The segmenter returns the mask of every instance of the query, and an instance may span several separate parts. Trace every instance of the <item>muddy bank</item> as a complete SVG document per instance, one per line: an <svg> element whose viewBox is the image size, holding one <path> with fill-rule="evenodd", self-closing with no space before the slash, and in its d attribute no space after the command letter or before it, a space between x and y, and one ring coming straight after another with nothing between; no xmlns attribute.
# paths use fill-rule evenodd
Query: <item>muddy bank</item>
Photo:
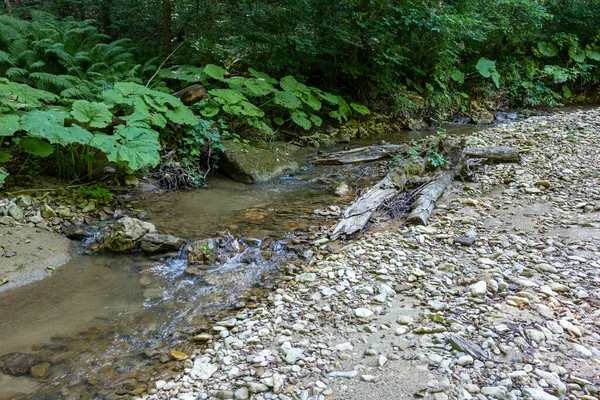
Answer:
<svg viewBox="0 0 600 400"><path fill-rule="evenodd" d="M74 242L63 236L34 227L22 226L0 226L0 292L16 288L47 277L53 273L55 269L65 264L72 258L76 251Z"/></svg>

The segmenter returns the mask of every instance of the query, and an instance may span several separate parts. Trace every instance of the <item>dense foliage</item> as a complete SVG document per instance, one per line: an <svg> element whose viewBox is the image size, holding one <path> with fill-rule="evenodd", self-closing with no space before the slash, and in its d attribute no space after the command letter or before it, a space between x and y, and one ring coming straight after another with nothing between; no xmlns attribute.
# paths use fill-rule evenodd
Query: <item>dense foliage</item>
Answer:
<svg viewBox="0 0 600 400"><path fill-rule="evenodd" d="M160 150L175 147L186 164L196 164L201 156L192 150L196 144L216 149L222 136L246 132L253 138L272 138L282 126L309 129L320 126L324 118L344 122L349 113L366 114L369 109L343 98L368 104L375 109L404 119L416 115L440 119L457 110L466 110L479 100L491 99L515 106L556 105L597 92L600 79L600 0L445 0L441 1L389 0L282 0L278 1L184 0L53 0L49 2L6 0L14 17L0 15L0 89L0 118L2 122L0 162L15 154L53 155L59 168L72 177L90 176L99 152L125 168L137 169L160 162ZM189 109L169 94L193 83L203 83L211 96ZM64 146L69 156L49 149L40 150L40 141L50 146Z"/></svg>

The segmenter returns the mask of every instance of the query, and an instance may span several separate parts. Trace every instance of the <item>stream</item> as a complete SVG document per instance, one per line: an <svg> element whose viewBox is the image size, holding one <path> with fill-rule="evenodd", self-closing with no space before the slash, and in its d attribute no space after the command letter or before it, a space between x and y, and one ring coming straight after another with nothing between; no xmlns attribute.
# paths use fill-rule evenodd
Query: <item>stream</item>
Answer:
<svg viewBox="0 0 600 400"><path fill-rule="evenodd" d="M167 377L176 373L181 364L174 362L168 351L192 352L194 347L190 340L191 336L210 331L211 321L224 318L233 310L258 304L279 281L278 268L287 261L303 256L296 248L300 236L309 241L311 232L334 223L335 217L316 214L314 209L326 209L332 205L344 206L355 197L341 199L332 193L332 183L345 181L353 191L373 183L381 167L366 165L344 166L312 166L307 161L318 149L303 149L297 156L304 167L294 174L265 184L245 185L217 175L210 180L208 189L136 196L136 206L144 210L146 220L156 225L158 231L190 239L213 237L219 232L239 243L244 250L233 255L222 266L195 276L184 273L187 266L183 258L155 259L140 255L87 255L82 252L46 279L0 294L0 355L15 351L39 353L52 364L43 378L12 377L0 373L0 400L11 399L17 393L31 393L21 399L119 399L124 392L141 391L158 376ZM324 150L333 151L373 144L383 140L389 143L400 143L433 133L407 132L355 141ZM447 130L450 136L471 132L478 127L471 125L451 125Z"/></svg>

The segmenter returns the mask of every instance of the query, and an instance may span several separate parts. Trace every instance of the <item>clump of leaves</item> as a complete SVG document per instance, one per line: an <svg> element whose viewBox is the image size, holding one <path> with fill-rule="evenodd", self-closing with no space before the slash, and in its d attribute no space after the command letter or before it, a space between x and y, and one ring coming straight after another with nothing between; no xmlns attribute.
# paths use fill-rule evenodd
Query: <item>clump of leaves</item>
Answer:
<svg viewBox="0 0 600 400"><path fill-rule="evenodd" d="M13 143L24 152L37 157L47 157L53 154L56 146L60 146L76 159L70 166L85 165L88 178L91 178L91 166L96 160L97 152L104 154L107 159L132 172L150 166L156 166L161 160L159 152L161 148L157 129L165 129L168 123L184 126L198 124L194 113L178 99L168 94L152 90L138 84L127 82L120 82L102 93L104 103L76 99L69 107L48 104L58 102L59 98L53 94L2 79L0 83L0 120L7 128L0 132L0 147L4 139L11 138ZM10 158L7 147L4 151L0 149L0 162L7 162ZM0 169L0 183L6 176L6 171Z"/></svg>
<svg viewBox="0 0 600 400"><path fill-rule="evenodd" d="M101 186L97 185L95 186L83 186L78 189L78 196L85 198L90 198L102 201L103 202L107 202L113 199L113 193L108 188Z"/></svg>
<svg viewBox="0 0 600 400"><path fill-rule="evenodd" d="M286 76L279 81L265 73L250 68L247 76L238 76L228 77L228 71L218 66L210 64L203 68L184 66L161 70L160 74L163 78L182 81L188 83L201 81L206 87L212 88L208 91L210 97L198 104L197 108L203 117L208 118L219 116L228 120L230 130L237 131L241 128L252 128L268 136L272 136L279 127L286 125L295 125L306 130L321 126L324 114L341 122L346 120L352 111L365 115L370 112L366 106L356 103L348 103L341 97L301 83L292 76Z"/></svg>
<svg viewBox="0 0 600 400"><path fill-rule="evenodd" d="M447 164L447 161L443 154L441 154L435 150L431 149L427 151L427 161L429 165L435 169L441 168Z"/></svg>

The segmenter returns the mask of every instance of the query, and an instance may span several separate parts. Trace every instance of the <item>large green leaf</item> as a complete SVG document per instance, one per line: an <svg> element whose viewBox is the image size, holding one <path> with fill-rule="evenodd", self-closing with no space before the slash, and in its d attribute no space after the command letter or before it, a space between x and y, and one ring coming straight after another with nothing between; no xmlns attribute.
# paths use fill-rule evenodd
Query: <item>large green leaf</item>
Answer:
<svg viewBox="0 0 600 400"><path fill-rule="evenodd" d="M259 79L244 79L243 84L248 90L250 95L258 97L265 96L272 93L276 91L275 87L269 82L265 80Z"/></svg>
<svg viewBox="0 0 600 400"><path fill-rule="evenodd" d="M584 50L575 45L569 48L568 53L571 58L575 61L579 63L581 63L585 61L586 53Z"/></svg>
<svg viewBox="0 0 600 400"><path fill-rule="evenodd" d="M105 103L91 102L84 100L76 100L73 104L71 114L76 120L87 125L92 128L104 128L111 124L113 115Z"/></svg>
<svg viewBox="0 0 600 400"><path fill-rule="evenodd" d="M16 131L20 130L20 119L19 115L13 114L0 114L0 137L5 136L12 136Z"/></svg>
<svg viewBox="0 0 600 400"><path fill-rule="evenodd" d="M589 46L588 45L586 52L586 56L591 59L596 61L600 61L600 48L593 48Z"/></svg>
<svg viewBox="0 0 600 400"><path fill-rule="evenodd" d="M21 149L27 153L37 156L43 157L47 157L54 152L52 145L40 139L33 137L22 137L24 138L19 138L18 145Z"/></svg>
<svg viewBox="0 0 600 400"><path fill-rule="evenodd" d="M246 100L245 96L238 91L231 89L214 89L209 91L209 94L214 97L212 98L216 101L221 104L226 105L236 104L242 101L242 100Z"/></svg>
<svg viewBox="0 0 600 400"><path fill-rule="evenodd" d="M23 109L41 106L45 102L57 101L58 96L46 91L35 89L27 85L4 81L0 81L0 105L8 107L12 109Z"/></svg>
<svg viewBox="0 0 600 400"><path fill-rule="evenodd" d="M193 125L197 124L197 119L193 112L186 106L176 107L175 109L169 110L165 113L165 117L172 122L177 124L186 125Z"/></svg>
<svg viewBox="0 0 600 400"><path fill-rule="evenodd" d="M307 117L306 113L305 113L301 111L292 111L290 114L292 121L306 130L309 130L311 127L311 122Z"/></svg>
<svg viewBox="0 0 600 400"><path fill-rule="evenodd" d="M310 117L310 119L315 126L319 127L321 126L323 121L319 116L315 114L311 114Z"/></svg>
<svg viewBox="0 0 600 400"><path fill-rule="evenodd" d="M8 176L9 175L4 169L0 168L0 184L4 182Z"/></svg>
<svg viewBox="0 0 600 400"><path fill-rule="evenodd" d="M500 77L497 71L496 66L496 62L487 59L482 57L477 61L476 68L482 76L487 78L491 77L497 88L500 86L499 81Z"/></svg>
<svg viewBox="0 0 600 400"><path fill-rule="evenodd" d="M158 141L158 132L148 129L120 125L115 128L115 135L95 134L90 144L94 147L104 152L109 160L128 167L133 170L139 170L149 165L154 166L160 162L160 145Z"/></svg>
<svg viewBox="0 0 600 400"><path fill-rule="evenodd" d="M228 72L224 69L220 67L213 64L209 64L205 66L204 71L205 74L212 78L220 81L224 81L225 77L225 76Z"/></svg>
<svg viewBox="0 0 600 400"><path fill-rule="evenodd" d="M64 121L67 114L63 112L55 111L33 111L26 114L22 117L22 129L27 131L28 136L35 138L44 139L53 144L57 143L65 146L73 143L77 143L86 145L90 143L93 135L88 131L77 125L69 127L64 127Z"/></svg>
<svg viewBox="0 0 600 400"><path fill-rule="evenodd" d="M311 94L306 94L308 95L303 95L300 97L303 102L308 105L314 110L317 111L321 109L321 102L318 97L315 96Z"/></svg>
<svg viewBox="0 0 600 400"><path fill-rule="evenodd" d="M551 42L539 42L538 44L538 48L541 54L547 57L553 57L557 55L559 51L558 47L555 44Z"/></svg>
<svg viewBox="0 0 600 400"><path fill-rule="evenodd" d="M452 79L458 83L461 84L463 84L465 79L465 74L459 70L457 69L456 69L449 75L451 79Z"/></svg>
<svg viewBox="0 0 600 400"><path fill-rule="evenodd" d="M275 93L274 100L275 104L280 105L288 109L296 109L301 107L302 103L298 97L294 93L286 91L279 91Z"/></svg>
<svg viewBox="0 0 600 400"><path fill-rule="evenodd" d="M201 115L208 118L214 116L218 114L221 108L217 103L212 100L208 101L203 101L203 102L199 104L200 112Z"/></svg>
<svg viewBox="0 0 600 400"><path fill-rule="evenodd" d="M285 91L292 92L296 91L299 85L299 82L292 76L286 76L280 80L280 84L281 88Z"/></svg>
<svg viewBox="0 0 600 400"><path fill-rule="evenodd" d="M369 108L364 105L356 103L351 103L350 106L357 112L363 115L367 115L371 113L370 112Z"/></svg>
<svg viewBox="0 0 600 400"><path fill-rule="evenodd" d="M178 80L191 83L201 82L205 79L206 75L203 68L187 65L183 65L179 66L166 69L160 69L159 76L163 78L170 79Z"/></svg>
<svg viewBox="0 0 600 400"><path fill-rule="evenodd" d="M279 82L278 81L267 74L262 72L260 72L252 68L247 69L254 77L267 82L271 84L276 84Z"/></svg>
<svg viewBox="0 0 600 400"><path fill-rule="evenodd" d="M0 151L0 163L6 162L12 159L12 155L9 153L3 152L5 151Z"/></svg>
<svg viewBox="0 0 600 400"><path fill-rule="evenodd" d="M554 79L554 83L562 83L568 80L569 76L568 71L560 66L556 65L546 65L544 68L544 72L545 72Z"/></svg>

